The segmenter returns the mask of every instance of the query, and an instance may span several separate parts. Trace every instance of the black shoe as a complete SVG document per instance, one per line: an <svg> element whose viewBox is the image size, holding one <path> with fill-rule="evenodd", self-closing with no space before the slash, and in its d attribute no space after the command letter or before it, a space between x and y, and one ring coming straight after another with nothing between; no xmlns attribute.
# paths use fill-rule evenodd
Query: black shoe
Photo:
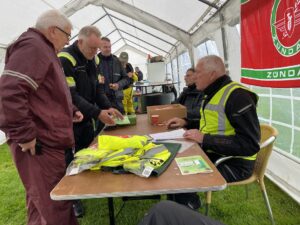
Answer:
<svg viewBox="0 0 300 225"><path fill-rule="evenodd" d="M78 218L80 218L84 216L84 211L83 206L80 200L76 200L73 204L73 208L75 216Z"/></svg>
<svg viewBox="0 0 300 225"><path fill-rule="evenodd" d="M197 194L198 193L182 193L178 194L171 194L167 195L167 199L173 201L174 201L178 203L186 206L191 209L198 211L201 206L201 200Z"/></svg>
<svg viewBox="0 0 300 225"><path fill-rule="evenodd" d="M201 205L201 200L200 198L196 198L191 200L187 203L187 206L193 210L198 211L200 209Z"/></svg>

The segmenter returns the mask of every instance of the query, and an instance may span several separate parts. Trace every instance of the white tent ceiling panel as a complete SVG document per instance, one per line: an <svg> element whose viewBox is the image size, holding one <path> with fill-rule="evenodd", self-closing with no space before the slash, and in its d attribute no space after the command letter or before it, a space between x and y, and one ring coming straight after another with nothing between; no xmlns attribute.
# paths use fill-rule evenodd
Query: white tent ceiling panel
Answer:
<svg viewBox="0 0 300 225"><path fill-rule="evenodd" d="M156 45L165 50L168 51L172 48L172 45L166 42L155 37L145 33L146 32L140 31L137 30L136 33L137 37L148 42L153 43L151 44Z"/></svg>
<svg viewBox="0 0 300 225"><path fill-rule="evenodd" d="M188 31L198 19L199 17L208 7L207 5L199 1L194 0L186 2L187 1L176 1L176 3L172 0L163 0L165 1L157 0L146 1L142 0L130 0L132 1L125 0L121 0L136 7L143 11L147 12L157 17L178 27L186 31ZM191 12L198 12L196 13L189 13Z"/></svg>
<svg viewBox="0 0 300 225"><path fill-rule="evenodd" d="M135 44L132 42L127 41L127 45L132 48L136 49L136 50L141 52L145 54L146 55L150 52L146 49L142 47L138 44Z"/></svg>
<svg viewBox="0 0 300 225"><path fill-rule="evenodd" d="M131 36L130 36L126 34L122 33L122 36L126 39L124 40L128 40L134 43L136 43L143 47L145 47L145 48L155 52L159 54L160 55L164 55L162 56L166 55L166 52L163 51L158 48L144 42L141 42L137 43L137 40Z"/></svg>
<svg viewBox="0 0 300 225"><path fill-rule="evenodd" d="M136 24L136 26L154 35L155 36L160 37L160 38L174 44L178 41L176 39L169 35L168 36L168 31L167 31L164 33L153 28L141 23L137 21Z"/></svg>
<svg viewBox="0 0 300 225"><path fill-rule="evenodd" d="M129 36L134 39L131 40L134 40L141 45L149 43L150 44L156 46L161 49L168 52L171 48L172 46L162 41L147 34L140 32L137 31L134 33L129 34L124 32L121 30L120 30L123 37L125 34L127 38Z"/></svg>
<svg viewBox="0 0 300 225"><path fill-rule="evenodd" d="M62 7L70 1L71 0L43 0L46 2L52 7L55 8L60 8Z"/></svg>
<svg viewBox="0 0 300 225"><path fill-rule="evenodd" d="M96 21L100 18L105 15L105 13L101 7L95 6L93 5L89 5L78 11L71 16L69 18L73 24L74 27L78 29L78 30L84 26L93 24ZM74 34L76 34L75 31Z"/></svg>
<svg viewBox="0 0 300 225"><path fill-rule="evenodd" d="M143 30L161 38L165 40L167 40L172 43L175 43L177 40L170 36L166 34L151 27L130 18L121 14L108 9L107 8L107 12L113 16L112 18L117 26L117 27L130 33L133 33L135 29L136 30L142 29ZM132 26L128 24L132 24L133 26ZM137 28L132 27L134 26L137 27Z"/></svg>
<svg viewBox="0 0 300 225"><path fill-rule="evenodd" d="M109 18L110 17L106 16L105 17L101 19L101 20L94 24L101 32L103 36L106 36L107 35L115 29L114 25L113 24Z"/></svg>
<svg viewBox="0 0 300 225"><path fill-rule="evenodd" d="M142 46L138 44L128 40L126 40L126 42L128 45L133 47L136 48L136 49L141 51L145 53L146 54L156 55L160 54L156 51L156 49L153 51L152 52L149 48L148 50L145 46Z"/></svg>
<svg viewBox="0 0 300 225"><path fill-rule="evenodd" d="M135 34L135 30L136 30L134 27L122 22L123 21L118 20L114 18L112 18L112 19L117 27L119 29L124 30L129 33ZM132 24L132 21L131 22Z"/></svg>
<svg viewBox="0 0 300 225"><path fill-rule="evenodd" d="M112 46L112 53L114 54L116 52L125 45L124 41L122 39L118 41L113 45Z"/></svg>
<svg viewBox="0 0 300 225"><path fill-rule="evenodd" d="M107 36L111 41L111 43L113 43L120 39L121 37L116 29L115 31L108 36ZM103 36L105 36L104 34Z"/></svg>
<svg viewBox="0 0 300 225"><path fill-rule="evenodd" d="M48 5L42 1L30 0L25 1L15 0L10 0L9 3L3 4L3 2L1 3L0 12L0 22L1 20L0 27L1 32L0 39L0 45L7 45L14 40L23 32L29 27L34 26L36 20L39 15L44 11L51 9L49 5Z"/></svg>

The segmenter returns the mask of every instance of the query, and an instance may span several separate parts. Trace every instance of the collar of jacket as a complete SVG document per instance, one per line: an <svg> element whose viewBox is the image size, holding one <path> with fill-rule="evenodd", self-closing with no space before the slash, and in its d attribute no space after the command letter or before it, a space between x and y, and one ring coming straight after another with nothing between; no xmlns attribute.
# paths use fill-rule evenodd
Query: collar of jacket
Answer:
<svg viewBox="0 0 300 225"><path fill-rule="evenodd" d="M77 56L79 60L88 61L85 57L80 50L78 46L78 40L76 40L72 45L73 48L75 53L76 53Z"/></svg>
<svg viewBox="0 0 300 225"><path fill-rule="evenodd" d="M211 84L204 90L204 94L207 96L211 96L215 94L220 88L226 85L232 81L230 77L229 76L225 74L226 75L224 75L216 80Z"/></svg>
<svg viewBox="0 0 300 225"><path fill-rule="evenodd" d="M108 56L106 56L102 55L101 51L98 55L98 57L102 60L106 60L107 61L112 60L113 55L112 54Z"/></svg>
<svg viewBox="0 0 300 225"><path fill-rule="evenodd" d="M188 86L187 85L187 89L191 90L195 90L196 88L196 84L194 84L196 83L192 84Z"/></svg>
<svg viewBox="0 0 300 225"><path fill-rule="evenodd" d="M55 50L55 48L53 44L51 44L53 43L49 41L43 33L40 33L42 32L35 28L30 27L32 28L28 28L27 32L32 32L36 34L42 38L44 40L45 40L46 43L53 48L54 52Z"/></svg>

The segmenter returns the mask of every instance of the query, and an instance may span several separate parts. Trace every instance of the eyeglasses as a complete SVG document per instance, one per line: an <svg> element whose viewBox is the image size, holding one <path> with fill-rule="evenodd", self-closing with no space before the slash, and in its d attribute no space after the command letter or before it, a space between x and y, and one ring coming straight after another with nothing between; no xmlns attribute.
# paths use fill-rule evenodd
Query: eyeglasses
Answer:
<svg viewBox="0 0 300 225"><path fill-rule="evenodd" d="M71 39L71 34L68 33L59 27L55 26L55 28L56 28L66 35L69 41L70 37Z"/></svg>

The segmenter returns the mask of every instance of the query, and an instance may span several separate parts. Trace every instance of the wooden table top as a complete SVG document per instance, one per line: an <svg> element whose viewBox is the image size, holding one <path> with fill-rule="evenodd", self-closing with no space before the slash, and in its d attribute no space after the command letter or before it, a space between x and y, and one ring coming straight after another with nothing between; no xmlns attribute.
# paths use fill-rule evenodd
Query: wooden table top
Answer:
<svg viewBox="0 0 300 225"><path fill-rule="evenodd" d="M206 173L190 175L182 175L175 161L172 162L165 172L158 177L143 178L133 174L112 174L111 172L95 171L85 171L79 174L72 176L65 176L62 179L51 192L50 195L53 200L64 200L79 199L98 198L113 197L136 196L140 196L160 194L174 193L201 192L221 190L226 189L226 182L213 164L201 149L196 143L182 153L178 153L179 156L201 155L208 163L213 170L213 173ZM128 126L109 131L104 132L104 134L113 135L130 135L137 134L141 135L146 134L167 131L166 127L156 126L152 126L148 123L146 115L137 115L137 126Z"/></svg>

